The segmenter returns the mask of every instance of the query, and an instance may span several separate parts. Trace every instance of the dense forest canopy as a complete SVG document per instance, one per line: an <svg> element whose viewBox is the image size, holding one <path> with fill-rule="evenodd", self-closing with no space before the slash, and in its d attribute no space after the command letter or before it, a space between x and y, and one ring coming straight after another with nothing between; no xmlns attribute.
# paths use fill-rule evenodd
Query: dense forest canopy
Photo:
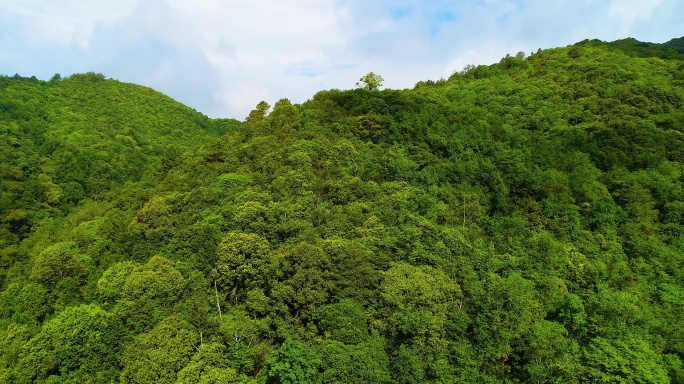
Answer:
<svg viewBox="0 0 684 384"><path fill-rule="evenodd" d="M323 90L299 106L283 98L272 106L262 101L243 121L209 118L153 90L88 73L42 81L17 75L0 79L0 382L8 383L308 383L595 382L684 383L684 37L659 45L629 39L608 43L592 40L565 47L506 57L494 65L469 66L445 80L420 82L411 90Z"/></svg>

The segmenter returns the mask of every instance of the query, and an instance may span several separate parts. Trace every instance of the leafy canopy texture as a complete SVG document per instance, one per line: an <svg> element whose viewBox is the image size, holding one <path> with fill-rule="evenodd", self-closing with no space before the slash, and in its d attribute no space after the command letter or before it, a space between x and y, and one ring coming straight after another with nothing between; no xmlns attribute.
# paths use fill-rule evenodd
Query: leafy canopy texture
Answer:
<svg viewBox="0 0 684 384"><path fill-rule="evenodd" d="M41 80L19 76L0 78L0 383L679 383L684 381L684 38L657 45L629 39L614 42L584 41L569 47L506 56L492 65L468 66L445 80L420 82L411 90L380 89L384 79L373 73L363 76L357 89L320 91L300 105L283 98L272 105L261 101L244 120L211 119L148 88L123 83L92 73Z"/></svg>

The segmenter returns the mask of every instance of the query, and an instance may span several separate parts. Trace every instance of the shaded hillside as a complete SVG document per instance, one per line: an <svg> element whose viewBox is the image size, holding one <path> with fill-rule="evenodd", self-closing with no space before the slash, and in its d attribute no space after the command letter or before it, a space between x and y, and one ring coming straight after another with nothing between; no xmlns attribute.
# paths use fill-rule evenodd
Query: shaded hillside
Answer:
<svg viewBox="0 0 684 384"><path fill-rule="evenodd" d="M680 38L676 38L662 44L642 42L632 38L623 39L608 43L604 43L598 40L588 41L582 43L595 43L599 45L606 45L618 48L630 56L637 57L656 57L664 59L680 59L684 58L684 37Z"/></svg>
<svg viewBox="0 0 684 384"><path fill-rule="evenodd" d="M680 53L684 54L684 37L680 38L676 38L671 40L664 44L665 45L672 48L676 49Z"/></svg>
<svg viewBox="0 0 684 384"><path fill-rule="evenodd" d="M214 121L149 88L107 80L101 75L89 73L60 80L57 74L50 83L17 76L0 78L0 142L5 143L0 149L0 181L2 188L0 199L0 213L4 218L1 229L19 237L26 235L37 219L67 211L84 198L98 199L115 185L144 180L154 180L155 175L173 166L182 152L196 148L211 137L224 133L231 123Z"/></svg>
<svg viewBox="0 0 684 384"><path fill-rule="evenodd" d="M332 383L503 382L629 382L662 383L684 381L684 124L684 62L672 42L660 46L628 40L609 43L590 41L524 56L509 56L490 66L468 67L447 80L419 82L412 90L323 90L299 106L283 98L272 107L261 102L243 123L210 120L167 99L151 105L145 95L154 91L83 75L50 84L3 78L16 99L36 99L41 106L72 89L103 101L125 87L127 107L92 106L87 97L72 99L47 113L15 112L15 104L4 102L2 123L18 142L1 148L9 157L18 147L42 157L7 163L5 185L25 189L4 199L3 289L0 304L0 381L14 383L51 381ZM74 128L52 135L28 127L29 121L50 122L54 114ZM73 137L94 153L86 163L63 160L77 151L62 150ZM82 185L77 199L51 199L71 183ZM99 155L122 162L91 170ZM32 177L46 185L31 194L24 192Z"/></svg>

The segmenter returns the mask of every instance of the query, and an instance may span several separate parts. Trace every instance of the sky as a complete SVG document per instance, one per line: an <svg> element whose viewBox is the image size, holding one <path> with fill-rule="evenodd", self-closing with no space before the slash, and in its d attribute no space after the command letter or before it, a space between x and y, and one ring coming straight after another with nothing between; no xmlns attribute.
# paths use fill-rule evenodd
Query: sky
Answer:
<svg viewBox="0 0 684 384"><path fill-rule="evenodd" d="M244 119L261 99L272 105L282 97L301 104L322 89L353 89L360 77L372 71L385 78L385 88L411 88L419 81L446 78L466 65L493 64L506 55L569 45L585 39L615 40L630 37L643 41L661 43L684 35L684 0L284 0L21 0L0 0L0 74L11 76L15 74L47 80L57 73L63 76L92 71L117 80L149 86L211 117Z"/></svg>

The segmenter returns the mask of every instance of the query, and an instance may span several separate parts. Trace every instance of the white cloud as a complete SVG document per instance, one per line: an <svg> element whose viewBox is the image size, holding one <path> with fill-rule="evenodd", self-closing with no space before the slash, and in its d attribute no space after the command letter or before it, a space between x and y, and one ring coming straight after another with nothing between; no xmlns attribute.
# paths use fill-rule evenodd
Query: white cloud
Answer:
<svg viewBox="0 0 684 384"><path fill-rule="evenodd" d="M618 19L622 23L628 26L638 19L649 19L652 13L662 2L661 0L614 0L609 7L609 15Z"/></svg>
<svg viewBox="0 0 684 384"><path fill-rule="evenodd" d="M684 23L684 6L679 0L615 0L611 2L596 0L468 0L460 1L438 0L427 2L414 0L263 0L258 2L231 0L116 0L85 2L74 0L27 0L20 2L0 0L0 73L32 75L47 79L56 72L66 75L76 72L95 71L125 81L151 86L211 116L243 118L261 100L273 103L284 96L301 103L321 89L352 88L361 76L372 70L386 78L385 86L395 88L412 87L417 81L445 77L467 64L491 64L505 55L570 44L588 38L611 40L631 36L641 40L662 42L678 36Z"/></svg>
<svg viewBox="0 0 684 384"><path fill-rule="evenodd" d="M89 36L90 36L97 23L112 21L122 17L131 12L135 4L135 0L122 0L115 2L86 2L75 0L59 1L25 0L20 2L12 1L0 1L0 10L6 15L14 19L23 27L16 31L17 37L22 39L24 43L70 45L87 46Z"/></svg>
<svg viewBox="0 0 684 384"><path fill-rule="evenodd" d="M333 63L330 56L344 49L346 40L339 26L338 15L333 3L326 1L307 0L287 1L268 0L259 2L221 1L205 1L199 4L172 0L171 5L188 19L199 36L196 42L213 66L225 87L221 92L222 109L232 116L242 118L263 98L272 104L280 98L296 95L297 101L304 101L307 96L298 91L307 85L305 94L310 96L312 92L311 84L317 82L311 76L328 72Z"/></svg>

